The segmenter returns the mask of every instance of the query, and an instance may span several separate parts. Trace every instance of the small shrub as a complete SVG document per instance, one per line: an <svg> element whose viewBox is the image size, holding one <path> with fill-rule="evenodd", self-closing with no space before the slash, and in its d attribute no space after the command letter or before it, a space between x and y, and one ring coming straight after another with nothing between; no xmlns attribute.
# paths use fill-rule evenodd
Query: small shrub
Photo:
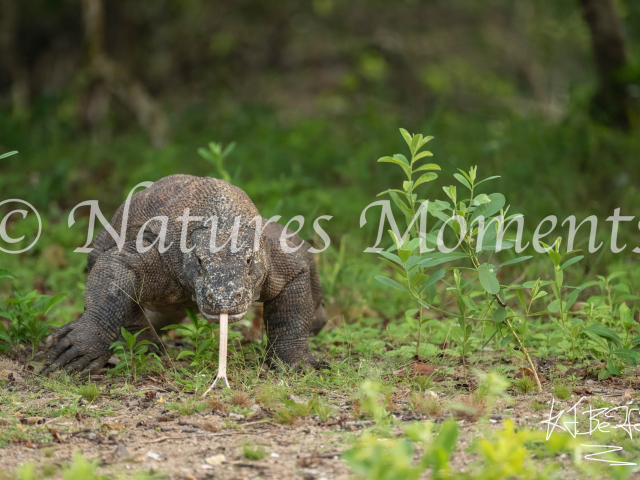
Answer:
<svg viewBox="0 0 640 480"><path fill-rule="evenodd" d="M156 353L148 353L149 345L154 346L152 342L145 340L138 341L138 337L146 328L134 334L130 334L123 326L120 331L125 341L119 341L113 342L110 348L114 351L114 355L120 359L120 362L112 369L108 372L112 375L120 373L126 369L131 371L133 376L133 381L136 382L139 374L147 370L153 365L162 368L162 364Z"/></svg>
<svg viewBox="0 0 640 480"><path fill-rule="evenodd" d="M208 401L207 405L210 410L217 413L222 414L227 414L229 411L228 407L217 397L213 397Z"/></svg>
<svg viewBox="0 0 640 480"><path fill-rule="evenodd" d="M441 413L442 409L440 402L434 399L426 397L423 393L414 393L410 399L410 405L413 411L427 416L434 417Z"/></svg>
<svg viewBox="0 0 640 480"><path fill-rule="evenodd" d="M231 400L231 402L233 405L245 408L249 408L253 405L249 397L243 392L236 392L232 395Z"/></svg>

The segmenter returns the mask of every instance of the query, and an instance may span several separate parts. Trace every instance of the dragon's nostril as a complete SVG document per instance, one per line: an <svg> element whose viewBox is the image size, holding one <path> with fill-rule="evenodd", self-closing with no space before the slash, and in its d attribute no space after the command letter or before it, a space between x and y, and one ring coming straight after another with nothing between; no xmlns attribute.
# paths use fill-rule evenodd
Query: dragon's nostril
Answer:
<svg viewBox="0 0 640 480"><path fill-rule="evenodd" d="M237 292L235 295L236 299L239 300L242 298L242 294L241 292Z"/></svg>

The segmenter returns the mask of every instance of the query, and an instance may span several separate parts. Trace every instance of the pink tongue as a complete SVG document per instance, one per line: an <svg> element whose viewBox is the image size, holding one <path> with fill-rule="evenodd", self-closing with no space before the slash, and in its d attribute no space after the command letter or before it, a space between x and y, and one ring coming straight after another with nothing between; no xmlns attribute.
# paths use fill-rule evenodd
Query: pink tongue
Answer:
<svg viewBox="0 0 640 480"><path fill-rule="evenodd" d="M228 331L228 314L223 312L220 316L220 329L219 352L219 358L218 379L224 379L224 382L228 385L226 372L227 366L227 353Z"/></svg>

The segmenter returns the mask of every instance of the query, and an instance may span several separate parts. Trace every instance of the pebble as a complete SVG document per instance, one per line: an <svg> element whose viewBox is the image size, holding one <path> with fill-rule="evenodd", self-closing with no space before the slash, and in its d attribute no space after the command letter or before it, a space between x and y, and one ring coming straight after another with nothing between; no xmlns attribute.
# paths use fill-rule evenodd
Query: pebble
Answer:
<svg viewBox="0 0 640 480"><path fill-rule="evenodd" d="M122 444L121 443L117 445L115 450L114 453L116 457L125 458L130 458L131 456L129 452L126 447Z"/></svg>
<svg viewBox="0 0 640 480"><path fill-rule="evenodd" d="M305 404L306 402L299 397L295 395L291 394L289 394L288 399L297 404Z"/></svg>
<svg viewBox="0 0 640 480"><path fill-rule="evenodd" d="M148 451L146 455L148 457L158 461L162 461L162 456L159 454L152 451Z"/></svg>
<svg viewBox="0 0 640 480"><path fill-rule="evenodd" d="M215 466L221 465L222 463L226 462L226 458L224 454L220 454L205 458L205 461L208 465Z"/></svg>
<svg viewBox="0 0 640 480"><path fill-rule="evenodd" d="M229 413L228 418L232 420L244 420L245 416L240 414L238 414L231 412L233 413Z"/></svg>
<svg viewBox="0 0 640 480"><path fill-rule="evenodd" d="M438 401L438 395L433 391L429 390L424 393L425 398L430 399L436 401Z"/></svg>

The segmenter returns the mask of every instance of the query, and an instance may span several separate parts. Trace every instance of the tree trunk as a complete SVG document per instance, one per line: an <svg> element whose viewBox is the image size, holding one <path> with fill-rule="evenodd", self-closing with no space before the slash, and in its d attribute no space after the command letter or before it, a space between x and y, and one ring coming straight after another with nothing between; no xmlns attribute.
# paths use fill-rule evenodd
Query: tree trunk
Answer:
<svg viewBox="0 0 640 480"><path fill-rule="evenodd" d="M622 24L616 12L613 0L580 0L584 18L590 31L599 82L599 88L597 93L594 97L592 106L595 115L609 125L626 130L630 125L629 118L630 100L628 92L627 83L622 77L628 61Z"/></svg>
<svg viewBox="0 0 640 480"><path fill-rule="evenodd" d="M153 145L159 147L166 143L168 135L168 122L158 102L151 96L142 83L135 79L117 62L109 57L104 49L104 9L102 0L82 0L84 27L90 67L93 75L105 84L106 89L125 106L133 111L139 123L149 136Z"/></svg>
<svg viewBox="0 0 640 480"><path fill-rule="evenodd" d="M13 110L15 114L21 114L27 110L29 102L29 76L27 70L21 61L20 55L16 53L17 44L16 40L18 25L18 18L14 0L2 0L0 3L0 53L4 65L9 73L11 80L11 95Z"/></svg>

